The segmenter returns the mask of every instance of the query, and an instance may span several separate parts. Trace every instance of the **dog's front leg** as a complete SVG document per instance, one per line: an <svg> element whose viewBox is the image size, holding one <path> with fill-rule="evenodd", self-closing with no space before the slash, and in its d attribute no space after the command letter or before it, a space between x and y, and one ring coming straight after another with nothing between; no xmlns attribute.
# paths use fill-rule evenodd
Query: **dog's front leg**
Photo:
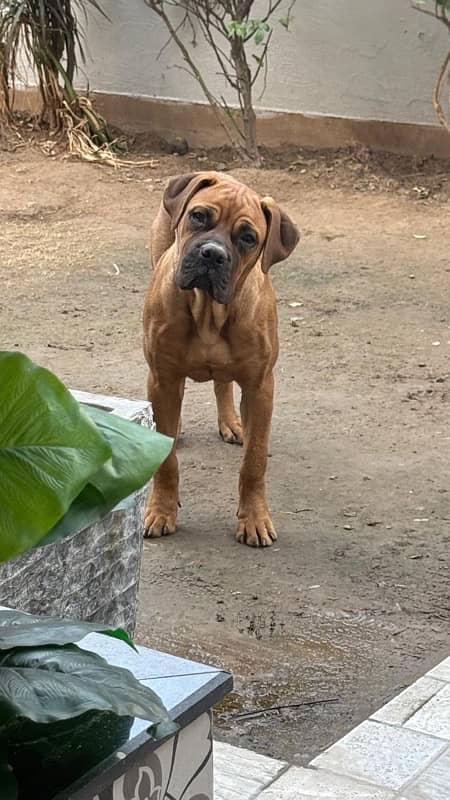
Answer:
<svg viewBox="0 0 450 800"><path fill-rule="evenodd" d="M239 481L239 496L238 525L236 535L237 541L254 547L271 545L277 538L267 503L265 489L265 478L273 402L274 380L271 372L258 386L242 384L241 414L244 434L244 452Z"/></svg>
<svg viewBox="0 0 450 800"><path fill-rule="evenodd" d="M146 538L157 537L175 533L179 498L178 488L179 480L178 462L175 451L177 446L175 441L172 451L168 457L156 473L153 480L153 488L148 499L144 519L144 534ZM171 436L176 440L179 430L181 407L184 393L184 379L178 379L162 380L150 373L148 381L148 397L152 404L155 421L158 432Z"/></svg>

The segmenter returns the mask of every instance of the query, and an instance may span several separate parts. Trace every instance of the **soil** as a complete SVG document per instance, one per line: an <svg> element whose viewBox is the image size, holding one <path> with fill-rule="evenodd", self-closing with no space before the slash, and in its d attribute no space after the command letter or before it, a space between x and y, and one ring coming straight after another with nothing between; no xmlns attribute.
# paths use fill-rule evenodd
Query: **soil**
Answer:
<svg viewBox="0 0 450 800"><path fill-rule="evenodd" d="M449 165L352 152L267 154L264 170L239 169L225 153L191 153L183 158L154 151L154 168L134 165L117 171L54 154L7 138L0 147L1 292L0 297L0 336L2 348L23 350L77 389L144 397L145 367L141 345L141 315L148 274L147 240L150 222L161 199L165 176L210 166L228 168L262 193L274 196L299 224L304 237L291 260L272 269L279 305L281 343L269 473L269 495L280 538L270 550L254 550L234 543L237 479L241 450L221 443L216 431L212 386L189 384L183 415L184 434L180 448L183 505L176 536L145 543L137 640L157 648L233 670L236 690L216 711L216 737L302 765L446 655L450 650L448 555L450 540L449 446L450 440L450 288Z"/></svg>

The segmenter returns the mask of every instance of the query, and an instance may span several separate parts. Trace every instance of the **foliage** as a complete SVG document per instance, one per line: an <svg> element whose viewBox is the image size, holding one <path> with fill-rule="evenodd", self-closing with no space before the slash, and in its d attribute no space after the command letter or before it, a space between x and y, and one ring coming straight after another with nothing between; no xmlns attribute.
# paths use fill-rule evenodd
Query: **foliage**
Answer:
<svg viewBox="0 0 450 800"><path fill-rule="evenodd" d="M85 528L146 482L171 451L172 439L95 408L84 409L56 377L21 354L0 351L0 562L35 546L46 544ZM22 795L46 799L126 741L134 716L151 722L150 734L161 737L175 728L159 698L126 670L109 665L103 658L74 644L89 633L96 632L119 639L134 648L127 632L100 624L33 616L7 609L0 612L0 786L3 800L16 800L18 788Z"/></svg>
<svg viewBox="0 0 450 800"><path fill-rule="evenodd" d="M273 20L284 0L268 0L264 12L259 16L254 15L255 0L143 0L163 20L173 41L177 44L186 65L185 69L198 82L218 121L232 144L244 158L257 164L261 161L257 143L256 116L254 108L254 88L259 78L263 81L261 97L266 87L268 72L268 54L274 31ZM207 80L197 66L192 51L197 44L196 37L197 28L214 55L219 67L219 73L236 95L237 109L229 106L224 96L216 97ZM278 20L282 27L288 29L295 0L290 0L286 14ZM185 42L182 31L187 26L193 34L191 49ZM183 13L181 22L177 26L175 18L176 9Z"/></svg>
<svg viewBox="0 0 450 800"><path fill-rule="evenodd" d="M147 482L172 449L172 440L157 433L95 408L84 409L53 374L35 364L22 354L3 352L0 356L0 489L0 561L13 557L36 545L52 542L85 528L102 517L120 501Z"/></svg>
<svg viewBox="0 0 450 800"><path fill-rule="evenodd" d="M442 98L444 91L444 87L447 77L447 84L450 80L450 50L449 50L441 66L435 86L433 94L433 104L438 118L443 127L450 133L450 119L445 112L442 103ZM435 18L444 25L450 34L450 0L432 0L431 5L425 0L417 0L412 6L422 13ZM450 95L449 93L448 103L450 109Z"/></svg>
<svg viewBox="0 0 450 800"><path fill-rule="evenodd" d="M118 715L126 715L151 721L155 724L169 721L168 714L153 691L139 683L128 670L112 666L96 654L78 647L70 640L69 635L61 636L61 626L66 626L66 633L74 629L73 621L31 616L18 611L0 611L0 737L5 726L20 718L26 718L38 723L48 723L73 717L92 709L110 711ZM115 634L105 626L78 622L75 637L77 641L90 633L108 631L109 636ZM26 628L20 646L17 646L17 628L22 626L22 620ZM67 640L63 644L43 643L45 628L50 642L56 638ZM33 625L37 626L37 636L33 636ZM55 635L55 626L58 630L59 636ZM122 640L124 632L118 631Z"/></svg>
<svg viewBox="0 0 450 800"><path fill-rule="evenodd" d="M116 637L133 646L126 633L120 629L113 631L102 625L32 616L15 611L0 611L0 776L2 789L8 798L16 798L15 776L8 767L8 763L18 765L21 747L39 753L51 762L52 757L60 759L62 746L67 749L67 735L70 744L79 731L82 737L81 747L86 750L84 757L91 765L99 760L99 749L101 745L95 737L99 727L104 730L106 721L113 731L124 732L119 718L130 717L130 723L125 728L125 739L131 723L131 718L137 717L150 721L150 734L160 737L174 731L176 727L171 721L167 711L153 691L139 682L128 670L109 665L103 658L74 644L89 633L96 632ZM64 726L63 721L74 719L74 725ZM40 777L37 773L32 779L39 782Z"/></svg>
<svg viewBox="0 0 450 800"><path fill-rule="evenodd" d="M105 122L95 111L88 99L77 94L73 84L76 73L80 66L85 63L84 34L79 21L80 16L90 9L106 17L98 0L0 0L0 114L11 122L13 118L14 92L21 59L36 73L41 101L41 113L39 122L48 124L52 132L67 134L71 150L82 152L82 146L90 152L91 156L111 148L112 140Z"/></svg>

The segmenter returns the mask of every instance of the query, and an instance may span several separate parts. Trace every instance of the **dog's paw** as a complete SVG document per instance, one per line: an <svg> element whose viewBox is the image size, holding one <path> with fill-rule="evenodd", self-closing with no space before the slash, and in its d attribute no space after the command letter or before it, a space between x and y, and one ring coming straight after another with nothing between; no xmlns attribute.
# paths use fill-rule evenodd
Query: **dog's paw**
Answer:
<svg viewBox="0 0 450 800"><path fill-rule="evenodd" d="M239 519L236 534L235 534L237 542L253 547L270 547L277 539L277 535L272 522L269 512L266 510L261 513L257 513L239 514Z"/></svg>
<svg viewBox="0 0 450 800"><path fill-rule="evenodd" d="M219 433L224 442L231 444L243 445L243 434L242 425L240 419L236 418L235 420L229 421L219 421Z"/></svg>
<svg viewBox="0 0 450 800"><path fill-rule="evenodd" d="M177 516L176 512L165 511L157 506L150 505L145 512L144 521L144 538L159 538L163 536L174 534L176 531L176 520Z"/></svg>

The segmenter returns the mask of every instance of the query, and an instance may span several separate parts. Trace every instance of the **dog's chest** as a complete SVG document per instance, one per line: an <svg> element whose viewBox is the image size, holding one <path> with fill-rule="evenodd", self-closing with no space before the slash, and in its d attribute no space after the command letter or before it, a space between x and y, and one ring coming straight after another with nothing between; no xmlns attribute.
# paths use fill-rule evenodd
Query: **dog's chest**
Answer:
<svg viewBox="0 0 450 800"><path fill-rule="evenodd" d="M191 340L188 347L186 369L189 377L196 381L207 381L213 379L221 381L233 380L233 361L231 349L229 343L219 335L209 338L201 337L197 334Z"/></svg>
<svg viewBox="0 0 450 800"><path fill-rule="evenodd" d="M193 327L186 353L186 370L189 377L196 381L205 381L213 379L227 381L232 379L231 371L233 364L233 357L230 345L222 332L226 321L226 308L214 302L204 293L194 289L194 297L191 308Z"/></svg>

